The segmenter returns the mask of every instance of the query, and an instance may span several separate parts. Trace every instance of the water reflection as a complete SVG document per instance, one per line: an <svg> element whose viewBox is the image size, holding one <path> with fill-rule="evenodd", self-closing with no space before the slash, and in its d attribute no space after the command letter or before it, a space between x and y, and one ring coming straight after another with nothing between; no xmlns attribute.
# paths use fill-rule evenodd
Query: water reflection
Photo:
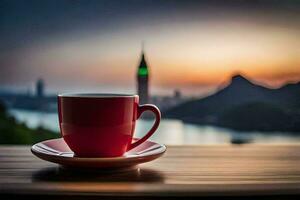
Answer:
<svg viewBox="0 0 300 200"><path fill-rule="evenodd" d="M189 124L184 123L178 120L162 120L161 124L155 134L150 139L160 143L180 145L185 144L227 144L232 142L237 143L251 142L256 143L300 143L300 134L294 134L283 132L273 132L269 133L257 132L244 132L234 131L229 129L210 126L205 126ZM19 110L10 110L11 115L15 116L17 120L26 123L30 127L35 128L41 125L46 128L59 132L57 113L44 113ZM135 137L142 137L149 130L153 123L152 121L144 120L139 120L137 124Z"/></svg>

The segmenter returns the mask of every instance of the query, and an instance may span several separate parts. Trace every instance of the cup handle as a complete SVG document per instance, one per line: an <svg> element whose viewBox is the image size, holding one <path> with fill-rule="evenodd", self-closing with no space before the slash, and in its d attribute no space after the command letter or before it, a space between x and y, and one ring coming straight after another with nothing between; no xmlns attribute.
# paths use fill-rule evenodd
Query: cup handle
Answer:
<svg viewBox="0 0 300 200"><path fill-rule="evenodd" d="M145 104L143 105L139 105L137 111L137 118L139 118L143 112L148 111L150 111L154 113L155 115L155 120L154 124L151 129L150 129L146 135L137 141L131 144L130 145L127 149L127 151L128 151L136 147L146 141L149 137L153 135L153 134L157 129L160 123L161 118L161 114L159 109L154 105L150 104Z"/></svg>

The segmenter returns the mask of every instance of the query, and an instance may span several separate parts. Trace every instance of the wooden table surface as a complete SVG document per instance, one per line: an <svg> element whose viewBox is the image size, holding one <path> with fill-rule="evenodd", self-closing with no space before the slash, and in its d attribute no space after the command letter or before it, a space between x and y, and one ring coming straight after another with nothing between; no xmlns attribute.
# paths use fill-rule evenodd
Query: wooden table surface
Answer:
<svg viewBox="0 0 300 200"><path fill-rule="evenodd" d="M207 146L169 146L165 155L161 158L152 162L140 165L138 170L114 172L88 171L77 171L60 168L58 165L41 160L32 155L29 146L0 146L0 197L19 197L25 195L32 197L38 197L42 195L48 197L64 198L67 194L68 198L83 198L94 197L100 199L119 197L135 199L143 197L143 199L175 197L195 197L200 196L209 198L217 196L231 197L235 198L240 197L246 198L250 196L263 197L280 197L284 196L295 197L300 194L300 145L215 145Z"/></svg>

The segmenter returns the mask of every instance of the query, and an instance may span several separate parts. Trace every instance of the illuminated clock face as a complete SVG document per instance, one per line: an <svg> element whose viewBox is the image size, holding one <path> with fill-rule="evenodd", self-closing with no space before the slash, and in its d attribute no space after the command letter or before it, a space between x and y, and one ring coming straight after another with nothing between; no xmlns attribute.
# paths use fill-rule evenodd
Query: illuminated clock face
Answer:
<svg viewBox="0 0 300 200"><path fill-rule="evenodd" d="M148 74L148 69L146 68L139 68L138 73L139 76L147 76Z"/></svg>

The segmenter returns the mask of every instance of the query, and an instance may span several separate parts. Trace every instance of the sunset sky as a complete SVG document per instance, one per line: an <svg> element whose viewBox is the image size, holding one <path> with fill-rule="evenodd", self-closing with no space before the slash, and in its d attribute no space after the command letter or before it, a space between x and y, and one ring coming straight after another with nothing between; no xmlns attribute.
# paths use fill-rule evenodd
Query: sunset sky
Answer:
<svg viewBox="0 0 300 200"><path fill-rule="evenodd" d="M0 0L0 89L26 90L33 87L34 82L40 77L45 80L48 92L54 93L59 92L82 91L135 93L135 75L141 52L141 42L145 41L145 48L146 58L150 67L151 89L151 94L171 94L176 89L180 89L185 95L198 95L209 91L228 81L233 73L241 73L250 79L261 84L271 87L278 87L288 82L300 82L300 1L223 1L181 1L169 0L161 1L157 0L147 1L140 0L120 1L80 1L76 0L62 1L22 1Z"/></svg>

